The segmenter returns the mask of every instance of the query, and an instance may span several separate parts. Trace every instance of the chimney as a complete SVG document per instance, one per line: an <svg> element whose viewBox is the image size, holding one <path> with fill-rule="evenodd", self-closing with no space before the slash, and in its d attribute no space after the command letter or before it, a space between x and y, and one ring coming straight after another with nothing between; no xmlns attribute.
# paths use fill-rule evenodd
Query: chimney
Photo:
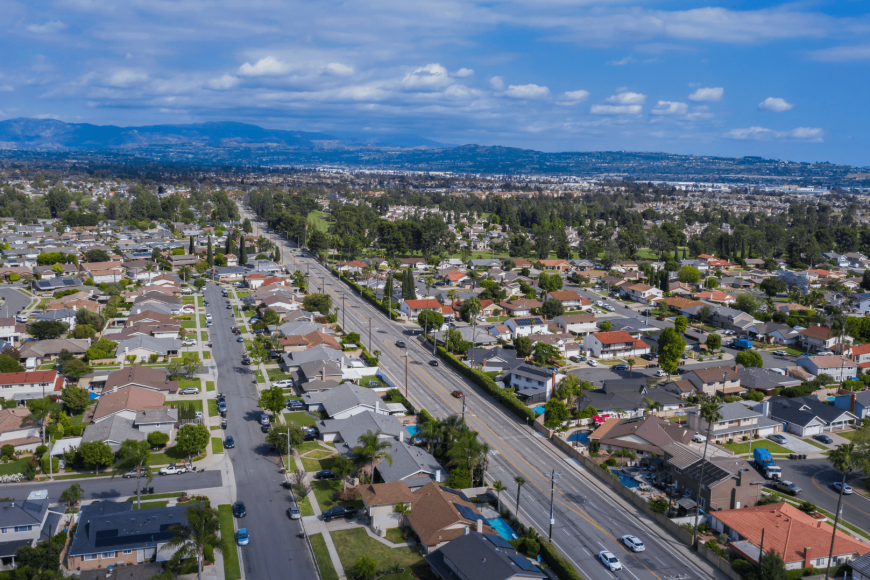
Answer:
<svg viewBox="0 0 870 580"><path fill-rule="evenodd" d="M464 528L464 535L468 535L470 530L468 525L465 525Z"/></svg>
<svg viewBox="0 0 870 580"><path fill-rule="evenodd" d="M761 414L765 417L769 417L770 415L770 402L768 401L763 401L761 407Z"/></svg>
<svg viewBox="0 0 870 580"><path fill-rule="evenodd" d="M404 427L400 429L399 438L399 442L404 442Z"/></svg>
<svg viewBox="0 0 870 580"><path fill-rule="evenodd" d="M375 406L375 413L378 414L380 413L379 404L379 400L377 400Z"/></svg>
<svg viewBox="0 0 870 580"><path fill-rule="evenodd" d="M850 397L850 413L855 413L856 401L857 395L853 392Z"/></svg>
<svg viewBox="0 0 870 580"><path fill-rule="evenodd" d="M476 522L476 530L479 534L483 532L483 520L481 519L477 519Z"/></svg>
<svg viewBox="0 0 870 580"><path fill-rule="evenodd" d="M441 477L442 477L440 468L439 470L438 468L435 473L435 481L439 483L441 482Z"/></svg>
<svg viewBox="0 0 870 580"><path fill-rule="evenodd" d="M811 547L805 547L804 554L804 568L811 568L811 560L812 562L811 553Z"/></svg>

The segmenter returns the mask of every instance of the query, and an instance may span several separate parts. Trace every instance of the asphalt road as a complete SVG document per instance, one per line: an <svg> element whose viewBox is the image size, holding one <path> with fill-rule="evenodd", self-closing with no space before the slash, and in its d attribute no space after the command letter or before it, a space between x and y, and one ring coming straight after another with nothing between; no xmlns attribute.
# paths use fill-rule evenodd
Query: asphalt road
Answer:
<svg viewBox="0 0 870 580"><path fill-rule="evenodd" d="M5 317L13 317L29 305L32 299L24 294L15 287L0 288L0 295L3 299L3 305L0 309L0 316Z"/></svg>
<svg viewBox="0 0 870 580"><path fill-rule="evenodd" d="M516 497L515 477L521 475L527 482L521 493L520 509L541 533L547 534L550 512L550 484L545 475L555 471L564 474L556 483L553 541L583 576L591 580L621 578L666 580L678 576L685 578L711 578L697 567L698 558L634 508L600 484L578 464L567 459L548 442L494 402L489 396L447 366L431 367L427 362L434 357L414 337L420 329L391 322L315 261L295 255L286 243L281 255L289 269L311 270L311 291L320 291L321 277L325 277L326 291L333 296L333 304L340 306L343 293L346 302L338 317L342 327L359 333L369 350L381 350L380 365L392 381L404 391L407 368L409 398L419 408L424 408L438 418L462 413L462 403L449 394L458 387L466 393L466 421L490 447L487 479L501 481L508 487L502 502L512 504ZM615 574L604 568L596 558L602 549L611 550L623 562L624 570ZM635 534L647 543L647 551L634 555L623 548L617 539L624 534ZM395 346L396 340L404 340L408 348L403 350Z"/></svg>
<svg viewBox="0 0 870 580"><path fill-rule="evenodd" d="M226 309L226 299L221 296L220 286L210 283L205 288L204 297L212 304L207 309L213 316L214 323L209 329L212 346L212 355L218 366L217 391L226 395L228 407L226 435L234 436L235 448L227 451L232 462L237 493L236 499L244 502L247 509L247 517L237 521L237 527L247 527L252 541L241 550L245 575L248 580L295 578L316 578L315 566L306 542L296 536L302 530L300 521L290 521L285 513L290 504L290 492L281 488L280 459L265 442L265 436L260 430L259 418L261 411L257 404L258 394L252 371L241 363L244 353L243 344L237 342L232 330L234 324L233 311Z"/></svg>
<svg viewBox="0 0 870 580"><path fill-rule="evenodd" d="M839 472L832 468L828 460L820 458L800 461L784 460L778 460L777 464L782 467L783 474L782 478L791 481L801 488L803 492L796 498L805 501L809 501L833 514L837 511L838 493L830 485L843 479ZM865 530L870 530L870 499L856 494L843 496L843 512L842 517L848 522ZM851 479L847 478L847 484Z"/></svg>
<svg viewBox="0 0 870 580"><path fill-rule="evenodd" d="M83 500L113 500L135 496L136 480L117 476L113 479L103 478L64 480L60 481L36 483L4 484L0 493L5 497L23 500L34 490L48 490L49 497L58 502L62 492L73 484L78 483L84 491ZM161 476L155 473L153 480L148 486L153 486L156 494L219 487L223 486L221 471L207 471L169 476ZM142 495L143 501L147 499L148 495Z"/></svg>

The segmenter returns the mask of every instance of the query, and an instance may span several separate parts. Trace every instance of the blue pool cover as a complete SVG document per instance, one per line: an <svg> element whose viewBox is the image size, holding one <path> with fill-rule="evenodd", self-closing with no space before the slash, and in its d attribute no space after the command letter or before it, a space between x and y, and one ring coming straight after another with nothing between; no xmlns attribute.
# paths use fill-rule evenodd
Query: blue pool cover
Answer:
<svg viewBox="0 0 870 580"><path fill-rule="evenodd" d="M568 439L570 441L576 441L582 443L587 443L590 435L588 432L576 431L570 435Z"/></svg>
<svg viewBox="0 0 870 580"><path fill-rule="evenodd" d="M534 409L537 414L544 414L545 410L545 408L543 405L539 405Z"/></svg>
<svg viewBox="0 0 870 580"><path fill-rule="evenodd" d="M518 537L506 521L501 518L487 519L487 523L497 531L500 536L506 540L513 540L518 539Z"/></svg>
<svg viewBox="0 0 870 580"><path fill-rule="evenodd" d="M419 430L420 429L416 426L406 426L405 428L411 437L414 437L415 435Z"/></svg>

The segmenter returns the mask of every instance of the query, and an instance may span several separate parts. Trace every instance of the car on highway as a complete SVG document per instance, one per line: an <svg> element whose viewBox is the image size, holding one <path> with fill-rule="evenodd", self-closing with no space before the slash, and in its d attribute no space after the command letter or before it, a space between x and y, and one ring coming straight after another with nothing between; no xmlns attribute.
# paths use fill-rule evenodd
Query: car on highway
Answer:
<svg viewBox="0 0 870 580"><path fill-rule="evenodd" d="M802 491L801 488L796 485L792 482L787 480L775 480L769 484L769 486L779 491L795 496L801 494Z"/></svg>
<svg viewBox="0 0 870 580"><path fill-rule="evenodd" d="M244 518L247 514L245 505L242 501L238 501L233 504L233 515L237 518Z"/></svg>
<svg viewBox="0 0 870 580"><path fill-rule="evenodd" d="M777 434L773 434L768 436L768 439L778 444L783 445L789 442L788 441L783 435Z"/></svg>
<svg viewBox="0 0 870 580"><path fill-rule="evenodd" d="M177 391L181 395L196 395L200 393L200 391L198 387L188 387Z"/></svg>
<svg viewBox="0 0 870 580"><path fill-rule="evenodd" d="M606 550L599 552L599 558L601 561L611 572L619 570L622 570L622 566L620 562L611 552Z"/></svg>
<svg viewBox="0 0 870 580"><path fill-rule="evenodd" d="M395 343L398 348L406 348L406 346L405 342L401 340L397 340L396 343Z"/></svg>
<svg viewBox="0 0 870 580"><path fill-rule="evenodd" d="M839 493L842 487L843 489L842 494L847 495L853 494L853 489L847 484L844 486L842 482L834 482L831 486Z"/></svg>
<svg viewBox="0 0 870 580"><path fill-rule="evenodd" d="M224 441L224 448L229 449L235 448L234 447L234 440L233 436L227 436L225 440Z"/></svg>
<svg viewBox="0 0 870 580"><path fill-rule="evenodd" d="M169 465L171 466L164 467L159 470L159 475L165 475L180 474L184 473L188 471L186 467L181 466Z"/></svg>
<svg viewBox="0 0 870 580"><path fill-rule="evenodd" d="M439 366L439 361L435 359L431 359L429 363L431 367L432 366L435 367Z"/></svg>
<svg viewBox="0 0 870 580"><path fill-rule="evenodd" d="M194 339L186 339L182 341L181 345L184 346L196 346L198 342Z"/></svg>
<svg viewBox="0 0 870 580"><path fill-rule="evenodd" d="M464 393L460 390L455 390L451 392L452 396L456 398L460 398L464 397Z"/></svg>
<svg viewBox="0 0 870 580"><path fill-rule="evenodd" d="M249 357L245 357L241 360L241 364L244 365L249 365L251 364L251 360Z"/></svg>
<svg viewBox="0 0 870 580"><path fill-rule="evenodd" d="M612 367L613 370L618 371L625 371L629 370L629 366L626 364L617 364Z"/></svg>
<svg viewBox="0 0 870 580"><path fill-rule="evenodd" d="M634 552L638 552L645 551L645 547L643 543L640 539L635 536L631 535L625 535L621 537L622 543L627 547Z"/></svg>
<svg viewBox="0 0 870 580"><path fill-rule="evenodd" d="M240 343L244 343L244 341L243 337L239 336L236 341L236 342Z"/></svg>
<svg viewBox="0 0 870 580"><path fill-rule="evenodd" d="M587 361L587 363L588 365L594 367L598 366L599 363L598 363L594 360L591 359Z"/></svg>
<svg viewBox="0 0 870 580"><path fill-rule="evenodd" d="M814 439L820 442L827 444L832 444L833 442L832 438L826 435L820 434L818 434L813 436Z"/></svg>
<svg viewBox="0 0 870 580"><path fill-rule="evenodd" d="M300 509L296 506L288 507L286 511L289 519L301 519L301 513Z"/></svg>
<svg viewBox="0 0 870 580"><path fill-rule="evenodd" d="M349 518L358 514L358 510L353 508L348 508L339 505L322 512L323 521L328 522L336 518Z"/></svg>
<svg viewBox="0 0 870 580"><path fill-rule="evenodd" d="M248 532L246 528L240 528L236 533L236 541L239 546L245 546L249 544L249 536Z"/></svg>
<svg viewBox="0 0 870 580"><path fill-rule="evenodd" d="M278 386L284 388L292 387L295 385L295 381L292 379L283 379L273 383L273 386Z"/></svg>
<svg viewBox="0 0 870 580"><path fill-rule="evenodd" d="M772 351L772 354L780 356L784 356L788 354L787 353L785 350L774 350L776 351Z"/></svg>
<svg viewBox="0 0 870 580"><path fill-rule="evenodd" d="M326 470L322 470L315 473L313 477L318 480L327 479L334 479L338 476L331 470L327 469Z"/></svg>

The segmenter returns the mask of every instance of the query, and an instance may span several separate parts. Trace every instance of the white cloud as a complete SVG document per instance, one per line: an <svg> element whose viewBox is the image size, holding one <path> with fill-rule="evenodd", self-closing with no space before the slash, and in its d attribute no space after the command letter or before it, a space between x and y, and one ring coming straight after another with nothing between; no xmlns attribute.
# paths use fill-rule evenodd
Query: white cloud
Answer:
<svg viewBox="0 0 870 580"><path fill-rule="evenodd" d="M657 105L651 112L655 115L685 115L688 111L688 105L682 102L664 101L658 101Z"/></svg>
<svg viewBox="0 0 870 580"><path fill-rule="evenodd" d="M688 99L695 102L715 102L720 101L724 93L724 88L718 87L713 88L699 88L687 97Z"/></svg>
<svg viewBox="0 0 870 580"><path fill-rule="evenodd" d="M583 90L577 90L575 91L570 91L566 92L561 95L557 104L564 105L575 105L587 99L590 95L589 91Z"/></svg>
<svg viewBox="0 0 870 580"><path fill-rule="evenodd" d="M621 92L607 98L605 102L621 105L640 105L644 104L647 95L633 92Z"/></svg>
<svg viewBox="0 0 870 580"><path fill-rule="evenodd" d="M57 20L43 23L44 24L31 24L26 27L27 30L38 34L56 33L66 28L68 26L61 21Z"/></svg>
<svg viewBox="0 0 870 580"><path fill-rule="evenodd" d="M210 80L206 82L206 87L216 90L227 90L236 87L239 83L239 79L236 77L225 73L222 77Z"/></svg>
<svg viewBox="0 0 870 580"><path fill-rule="evenodd" d="M820 128L799 127L789 131L777 131L767 128L756 126L747 128L733 129L723 135L728 138L740 140L769 140L821 142L824 130Z"/></svg>
<svg viewBox="0 0 870 580"><path fill-rule="evenodd" d="M813 51L809 53L809 58L820 61L833 62L846 62L870 59L870 43L865 45L845 46L834 47Z"/></svg>
<svg viewBox="0 0 870 580"><path fill-rule="evenodd" d="M14 87L10 85L6 84L2 85L0 85L0 92L10 92L14 91Z"/></svg>
<svg viewBox="0 0 870 580"><path fill-rule="evenodd" d="M495 76L489 79L490 86L494 89L501 90L505 87L503 77L499 76Z"/></svg>
<svg viewBox="0 0 870 580"><path fill-rule="evenodd" d="M453 76L461 78L472 76L474 74L474 70L473 69L465 68L460 68L459 70L454 73L453 72Z"/></svg>
<svg viewBox="0 0 870 580"><path fill-rule="evenodd" d="M593 105L590 110L591 114L602 115L634 115L642 113L642 105Z"/></svg>
<svg viewBox="0 0 870 580"><path fill-rule="evenodd" d="M275 76L284 74L290 70L290 65L270 55L263 58L258 61L252 66L248 61L239 67L238 74L245 76L255 77L264 76Z"/></svg>
<svg viewBox="0 0 870 580"><path fill-rule="evenodd" d="M794 108L794 104L789 103L781 98L769 97L757 105L759 110L764 110L778 113L790 110Z"/></svg>
<svg viewBox="0 0 870 580"><path fill-rule="evenodd" d="M416 69L411 73L406 74L401 84L407 89L414 90L438 90L452 83L449 77L447 69L443 66L437 63L433 63Z"/></svg>
<svg viewBox="0 0 870 580"><path fill-rule="evenodd" d="M122 88L141 83L148 80L148 75L142 71L131 69L119 69L110 74L106 79L106 83L111 86Z"/></svg>
<svg viewBox="0 0 870 580"><path fill-rule="evenodd" d="M324 68L324 72L336 76L348 76L354 74L354 67L340 63L329 63Z"/></svg>
<svg viewBox="0 0 870 580"><path fill-rule="evenodd" d="M547 86L541 86L534 84L527 84L525 85L510 85L505 93L506 96L518 99L536 99L546 97L551 93Z"/></svg>
<svg viewBox="0 0 870 580"><path fill-rule="evenodd" d="M638 62L631 56L627 56L622 59L617 61L608 61L607 64L614 66L623 66L628 64Z"/></svg>

